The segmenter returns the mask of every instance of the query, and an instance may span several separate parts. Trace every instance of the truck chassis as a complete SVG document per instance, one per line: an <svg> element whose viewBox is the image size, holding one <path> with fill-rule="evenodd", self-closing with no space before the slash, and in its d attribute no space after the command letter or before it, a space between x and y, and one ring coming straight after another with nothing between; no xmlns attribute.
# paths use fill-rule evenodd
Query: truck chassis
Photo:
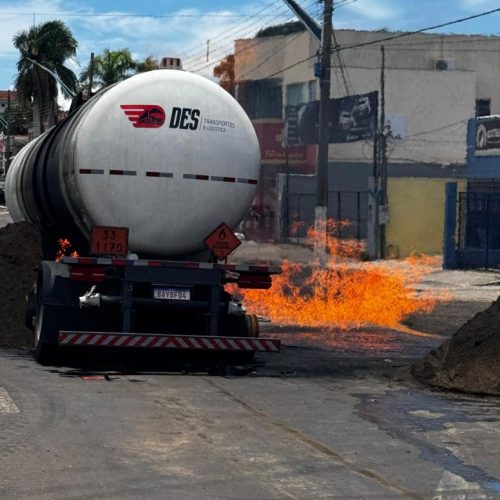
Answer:
<svg viewBox="0 0 500 500"><path fill-rule="evenodd" d="M271 338L260 338L257 317L246 314L242 306L223 288L226 283L235 283L242 288L268 289L271 285L271 275L281 273L280 269L264 266L235 265L177 261L123 259L119 258L64 257L61 262L42 261L38 273L38 279L29 298L27 321L33 326L35 333L35 358L42 364L52 364L63 347L92 347L194 350L199 351L225 351L244 354L249 361L256 351L280 352L280 340ZM189 299L185 300L157 298L154 291L159 287L183 291Z"/></svg>

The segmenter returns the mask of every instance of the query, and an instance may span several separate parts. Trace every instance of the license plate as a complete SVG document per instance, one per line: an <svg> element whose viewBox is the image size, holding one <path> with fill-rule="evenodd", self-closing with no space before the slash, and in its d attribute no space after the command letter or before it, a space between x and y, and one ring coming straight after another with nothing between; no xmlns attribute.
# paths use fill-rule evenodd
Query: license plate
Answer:
<svg viewBox="0 0 500 500"><path fill-rule="evenodd" d="M155 299L170 300L178 300L189 301L191 297L190 296L190 289L171 288L159 287L155 287L153 291L153 296Z"/></svg>

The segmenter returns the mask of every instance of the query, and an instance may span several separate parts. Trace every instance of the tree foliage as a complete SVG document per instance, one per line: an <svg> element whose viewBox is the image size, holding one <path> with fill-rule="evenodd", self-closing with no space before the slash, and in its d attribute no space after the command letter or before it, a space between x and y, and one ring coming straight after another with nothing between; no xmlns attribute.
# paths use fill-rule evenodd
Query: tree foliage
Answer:
<svg viewBox="0 0 500 500"><path fill-rule="evenodd" d="M227 91L232 94L234 93L235 83L235 58L234 54L229 54L216 66L214 67L213 74L215 77L219 78L219 84Z"/></svg>
<svg viewBox="0 0 500 500"><path fill-rule="evenodd" d="M93 88L100 89L126 79L135 74L155 70L159 68L158 61L151 55L147 56L144 60L134 60L130 51L127 47L117 50L105 49L101 54L94 57L93 76ZM80 83L85 86L89 83L91 69L90 64L80 73Z"/></svg>
<svg viewBox="0 0 500 500"><path fill-rule="evenodd" d="M302 22L298 21L293 21L265 28L258 31L255 37L260 38L276 36L284 36L305 31L306 29Z"/></svg>
<svg viewBox="0 0 500 500"><path fill-rule="evenodd" d="M143 61L136 61L136 69L137 73L147 72L153 70L159 69L158 59L157 61L152 55L148 55Z"/></svg>
<svg viewBox="0 0 500 500"><path fill-rule="evenodd" d="M133 59L130 50L127 48L116 50L104 49L102 54L95 56L93 67L93 77L94 87L103 88L123 80L134 74L136 68L136 64ZM88 84L91 71L90 63L80 74L80 82L83 84Z"/></svg>
<svg viewBox="0 0 500 500"><path fill-rule="evenodd" d="M76 90L77 84L77 79L74 73L64 65L67 59L75 56L78 44L71 31L62 21L56 20L36 25L15 35L13 39L14 46L20 51L20 57L17 64L18 73L15 82L15 86L21 102L32 102L34 118L35 134L43 131L43 124L46 119L51 126L55 120L54 110L58 93L58 86L54 77L35 63L33 61L52 71L71 90ZM67 93L63 88L63 93L68 97Z"/></svg>

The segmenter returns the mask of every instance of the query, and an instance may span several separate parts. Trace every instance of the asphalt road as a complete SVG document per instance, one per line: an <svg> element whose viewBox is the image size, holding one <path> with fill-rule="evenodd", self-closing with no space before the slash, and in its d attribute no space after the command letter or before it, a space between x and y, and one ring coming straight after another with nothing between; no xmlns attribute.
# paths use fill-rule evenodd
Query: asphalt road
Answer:
<svg viewBox="0 0 500 500"><path fill-rule="evenodd" d="M123 357L88 351L83 359L68 355L62 367L42 367L33 362L28 350L0 350L0 499L161 499L196 498L233 499L386 498L473 499L500 498L500 399L438 393L416 384L408 373L409 364L444 339L436 337L419 337L390 331L340 332L296 331L267 325L268 333L280 335L286 346L280 355L260 355L252 371L231 369L221 376L220 366L188 365L160 356ZM456 276L460 287L468 280L492 280L491 275L464 273ZM9 215L0 209L0 227L11 221ZM456 326L438 330L452 333ZM446 323L447 313L439 321Z"/></svg>
<svg viewBox="0 0 500 500"><path fill-rule="evenodd" d="M261 355L250 373L232 368L225 376L203 372L200 366L175 365L163 357L153 356L134 358L119 356L105 362L100 352L83 362L68 357L70 366L42 367L33 362L28 351L0 351L0 499L192 499L427 498L500 498L500 400L433 392L412 382L406 367L410 361L438 343L440 339L383 331L331 333L295 331L267 326L268 333L280 333L286 346L279 355Z"/></svg>

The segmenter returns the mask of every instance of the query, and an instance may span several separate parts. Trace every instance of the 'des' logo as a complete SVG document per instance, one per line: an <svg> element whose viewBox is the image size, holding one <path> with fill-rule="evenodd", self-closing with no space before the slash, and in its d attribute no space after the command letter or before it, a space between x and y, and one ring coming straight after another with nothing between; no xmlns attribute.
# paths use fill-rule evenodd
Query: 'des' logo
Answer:
<svg viewBox="0 0 500 500"><path fill-rule="evenodd" d="M120 106L135 128L160 128L165 122L166 116L162 107L158 105L122 105Z"/></svg>

